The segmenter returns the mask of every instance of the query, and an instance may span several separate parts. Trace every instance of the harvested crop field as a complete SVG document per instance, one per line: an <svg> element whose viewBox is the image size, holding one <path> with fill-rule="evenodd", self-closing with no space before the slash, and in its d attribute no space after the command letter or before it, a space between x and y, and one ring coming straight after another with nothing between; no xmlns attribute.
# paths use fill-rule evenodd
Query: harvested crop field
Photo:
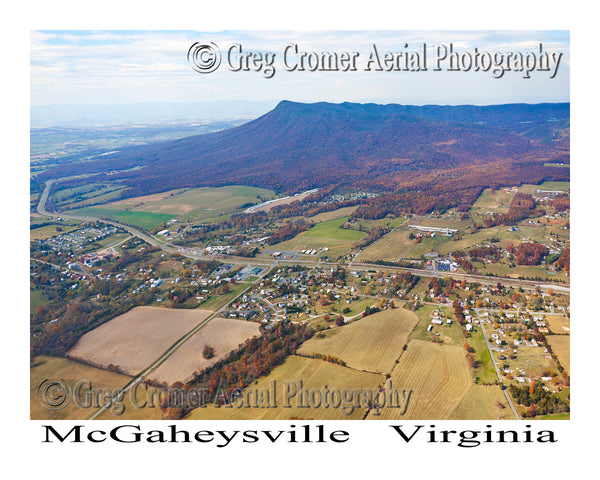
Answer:
<svg viewBox="0 0 600 480"><path fill-rule="evenodd" d="M570 335L547 335L546 338L553 351L556 355L560 363L565 370L569 373L571 372L570 367Z"/></svg>
<svg viewBox="0 0 600 480"><path fill-rule="evenodd" d="M449 418L451 420L514 420L515 418L503 392L497 385L484 385L478 384L472 386L470 390Z"/></svg>
<svg viewBox="0 0 600 480"><path fill-rule="evenodd" d="M355 370L321 360L301 357L292 355L274 369L266 376L260 378L244 390L240 401L231 407L215 407L213 400L205 407L198 408L192 411L186 419L199 420L278 420L303 419L352 420L361 420L364 416L365 410L353 395L360 389L375 391L383 380L382 376ZM349 398L338 405L328 404L324 401L311 404L307 392L323 392L327 390L331 391L336 390L348 392Z"/></svg>
<svg viewBox="0 0 600 480"><path fill-rule="evenodd" d="M431 419L442 420L450 417L473 386L473 374L467 363L464 350L457 346L443 345L417 340L411 340L391 376L391 380L394 388L412 391L404 415L400 409L392 408L384 408L377 419L387 420L398 419L408 420L413 419Z"/></svg>
<svg viewBox="0 0 600 480"><path fill-rule="evenodd" d="M134 308L128 312L109 321L84 335L68 353L71 357L80 359L102 367L107 368L111 365L116 366L125 373L131 375L136 375L153 362L180 338L213 313L212 311L196 309L192 310L172 309L148 306Z"/></svg>
<svg viewBox="0 0 600 480"><path fill-rule="evenodd" d="M165 382L170 385L177 381L183 382L189 379L195 371L201 370L224 358L247 339L260 334L258 323L226 318L215 318L197 332L171 355L167 360L148 376L149 379L160 382ZM214 356L209 359L205 359L202 354L203 350L206 345L214 347Z"/></svg>
<svg viewBox="0 0 600 480"><path fill-rule="evenodd" d="M396 360L401 354L410 334L418 322L418 318L414 313L404 309L389 309L355 321L349 324L332 330L326 338L320 339L315 336L303 344L299 350L301 354L308 355L315 353L333 356L342 360L350 367L375 373L387 373L391 372Z"/></svg>
<svg viewBox="0 0 600 480"><path fill-rule="evenodd" d="M546 315L545 318L552 333L560 335L561 334L570 334L570 322L565 316L561 315Z"/></svg>

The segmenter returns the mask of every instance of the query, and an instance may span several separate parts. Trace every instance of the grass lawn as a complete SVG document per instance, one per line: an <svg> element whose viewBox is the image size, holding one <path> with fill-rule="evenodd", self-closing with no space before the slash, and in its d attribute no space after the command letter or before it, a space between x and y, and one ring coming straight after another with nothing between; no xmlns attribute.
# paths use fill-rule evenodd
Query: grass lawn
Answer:
<svg viewBox="0 0 600 480"><path fill-rule="evenodd" d="M199 305L199 308L211 310L215 311L227 304L235 298L245 290L251 288L251 285L244 283L238 283L230 286L230 291L223 295L214 295L206 300L206 301Z"/></svg>
<svg viewBox="0 0 600 480"><path fill-rule="evenodd" d="M37 308L41 306L46 304L47 300L43 295L43 294L41 290L33 290L33 288L30 292L30 312L35 312Z"/></svg>
<svg viewBox="0 0 600 480"><path fill-rule="evenodd" d="M475 360L479 362L479 366L475 369L475 374L477 378L477 382L481 384L489 384L496 383L498 379L493 362L486 344L485 339L481 331L481 327L477 327L477 332L471 334L471 336L465 340L475 351Z"/></svg>

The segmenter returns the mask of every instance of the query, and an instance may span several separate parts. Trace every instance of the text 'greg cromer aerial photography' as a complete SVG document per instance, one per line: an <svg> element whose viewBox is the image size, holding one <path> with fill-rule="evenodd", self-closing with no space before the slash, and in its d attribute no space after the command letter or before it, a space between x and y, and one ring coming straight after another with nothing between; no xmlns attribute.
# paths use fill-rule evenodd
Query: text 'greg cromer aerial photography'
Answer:
<svg viewBox="0 0 600 480"><path fill-rule="evenodd" d="M243 31L52 31L31 32L30 263L30 417L39 420L509 420L570 419L570 158L569 31L325 31L321 32Z"/></svg>

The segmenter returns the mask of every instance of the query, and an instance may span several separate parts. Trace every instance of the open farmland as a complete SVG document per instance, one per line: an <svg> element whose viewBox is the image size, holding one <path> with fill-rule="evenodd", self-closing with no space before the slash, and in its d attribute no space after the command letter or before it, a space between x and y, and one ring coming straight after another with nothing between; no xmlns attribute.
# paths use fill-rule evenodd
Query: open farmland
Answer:
<svg viewBox="0 0 600 480"><path fill-rule="evenodd" d="M570 334L570 321L565 316L561 315L546 315L545 319L552 333L557 334Z"/></svg>
<svg viewBox="0 0 600 480"><path fill-rule="evenodd" d="M153 229L162 223L176 217L176 215L165 213L146 212L142 211L128 210L123 210L111 208L109 203L107 206L97 207L88 207L69 211L68 213L75 215L91 216L100 218L104 218L136 226L147 229Z"/></svg>
<svg viewBox="0 0 600 480"><path fill-rule="evenodd" d="M435 344L418 340L411 340L408 345L408 349L402 355L399 363L394 369L391 375L391 380L395 388L408 390L412 391L405 414L400 416L401 411L393 408L383 408L379 417L367 417L386 420L399 419L448 419L458 406L473 385L473 375L467 363L463 349L457 346Z"/></svg>
<svg viewBox="0 0 600 480"><path fill-rule="evenodd" d="M396 360L401 354L410 334L419 320L414 313L404 309L390 309L363 318L341 327L336 328L327 333L327 337L323 339L315 337L305 342L299 349L299 353L307 355L314 353L329 355L343 360L349 367L376 373L387 373L391 372Z"/></svg>
<svg viewBox="0 0 600 480"><path fill-rule="evenodd" d="M303 408L300 399L299 389L323 391L325 386L330 390L351 390L364 389L375 390L384 378L380 375L358 371L321 360L295 356L291 356L269 374L246 388L242 395L243 400L250 394L250 401L243 406L227 408L214 406L211 398L211 405L193 410L187 419L226 420L256 420L260 419L271 420L285 420L293 418L314 419L335 419L340 420L363 419L365 412L363 408L348 409L347 413L342 412L342 405L338 408L327 407L323 405L319 408ZM253 400L253 396L261 391L272 391L275 385L275 402L270 397L271 407L261 407L259 403ZM290 390L288 401L289 407L283 408L286 385L297 388L296 396L292 396L293 390Z"/></svg>
<svg viewBox="0 0 600 480"><path fill-rule="evenodd" d="M73 214L92 215L100 216L151 229L163 222L179 216L196 221L213 218L230 213L244 205L258 203L261 198L272 198L275 194L270 190L241 186L229 186L217 188L201 188L173 190L156 194L124 199L99 206L77 209Z"/></svg>
<svg viewBox="0 0 600 480"><path fill-rule="evenodd" d="M546 338L553 351L556 355L560 363L563 367L569 373L571 372L570 367L570 335L548 335Z"/></svg>
<svg viewBox="0 0 600 480"><path fill-rule="evenodd" d="M318 223L322 222L350 216L359 206L351 206L349 207L345 207L330 211L320 213L311 217L306 217L307 220L313 223Z"/></svg>
<svg viewBox="0 0 600 480"><path fill-rule="evenodd" d="M105 368L116 366L122 371L130 375L136 375L155 360L180 338L210 315L212 311L196 309L192 310L180 310L146 306L134 308L128 312L109 321L84 335L68 353L71 357L80 359Z"/></svg>
<svg viewBox="0 0 600 480"><path fill-rule="evenodd" d="M81 380L89 380L93 389L108 389L112 391L122 388L132 379L128 376L88 366L63 358L44 356L36 356L30 371L30 418L39 420L43 419L60 420L64 419L77 420L86 419L99 409L94 407L84 408L73 401L65 402L64 408L53 410L44 407L42 403L44 383L47 379L59 381L72 390ZM82 391L89 391L89 387L84 387ZM85 396L81 395L84 401ZM40 392L38 397L38 388Z"/></svg>
<svg viewBox="0 0 600 480"><path fill-rule="evenodd" d="M183 382L189 379L195 371L201 370L224 358L247 339L260 334L258 323L226 318L215 318L197 332L179 348L163 363L146 378L161 383L165 382L170 385L177 381ZM208 360L202 356L203 348L208 345L214 348L214 356Z"/></svg>
<svg viewBox="0 0 600 480"><path fill-rule="evenodd" d="M404 257L416 244L414 240L409 239L410 232L406 230L402 231L394 231L386 235L363 250L356 259L356 261L378 260L391 261L396 261Z"/></svg>
<svg viewBox="0 0 600 480"><path fill-rule="evenodd" d="M502 390L497 385L473 385L467 394L458 406L454 412L450 415L449 420L514 420L515 418L507 402L506 397Z"/></svg>

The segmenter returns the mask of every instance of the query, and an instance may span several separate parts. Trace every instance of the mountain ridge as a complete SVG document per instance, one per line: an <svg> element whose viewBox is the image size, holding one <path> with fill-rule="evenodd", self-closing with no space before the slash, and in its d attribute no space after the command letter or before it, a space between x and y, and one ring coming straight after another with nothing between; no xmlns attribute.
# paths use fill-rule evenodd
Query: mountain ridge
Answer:
<svg viewBox="0 0 600 480"><path fill-rule="evenodd" d="M319 102L307 104L284 100L268 113L235 128L141 147L132 147L84 164L59 167L41 174L39 178L140 168L113 174L110 179L122 181L128 188L124 196L135 196L184 187L219 186L235 183L273 189L284 194L327 185L389 193L403 189L429 189L433 183L462 177L466 189L483 187L493 182L507 183L564 177L565 173L543 167L543 163L568 156L568 138L553 139L555 132L569 117L570 104L510 104L490 106L415 106ZM498 172L498 178L489 178L491 172ZM537 133L527 137L527 131Z"/></svg>

